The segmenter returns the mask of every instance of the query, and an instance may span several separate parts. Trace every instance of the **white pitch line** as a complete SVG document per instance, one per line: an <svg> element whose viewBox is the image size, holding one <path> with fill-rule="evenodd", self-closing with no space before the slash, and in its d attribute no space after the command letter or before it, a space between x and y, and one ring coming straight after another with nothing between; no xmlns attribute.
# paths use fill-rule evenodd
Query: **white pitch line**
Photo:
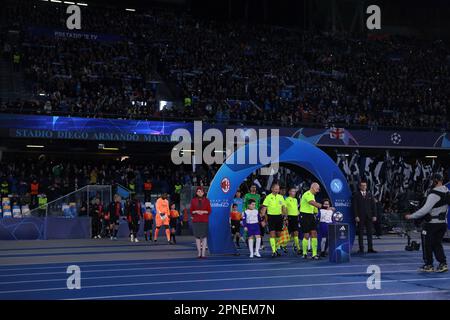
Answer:
<svg viewBox="0 0 450 320"><path fill-rule="evenodd" d="M153 274L125 275L101 276L87 277L83 277L83 280L103 279L124 278L133 278L141 276L148 277L172 276L189 275L201 275L205 274L226 273L232 273L236 272L236 268L231 270L204 271L196 272L190 272L168 273ZM304 270L327 269L332 269L338 266L311 266L309 267L299 267L277 268L255 269L239 269L240 272L255 272L278 271ZM48 279L28 280L14 281L0 282L0 285L5 285L25 283L53 282L60 281L66 281L68 278L61 278L57 279ZM378 266L388 266L411 265L417 265L417 263L402 263L398 264L396 263L394 264L378 264ZM346 266L348 269L354 267L368 267L365 264L361 265Z"/></svg>
<svg viewBox="0 0 450 320"><path fill-rule="evenodd" d="M356 295L348 295L336 296L320 297L308 298L304 298L290 299L293 300L325 300L338 299L359 298L366 297L387 296L398 296L409 295L422 294L443 293L449 293L450 291L450 290L434 290L432 291L419 291L411 292L389 293L372 294Z"/></svg>
<svg viewBox="0 0 450 320"><path fill-rule="evenodd" d="M144 250L150 252L154 252L158 250L145 250L148 246L141 246L139 247L131 247L133 248L125 247L116 247L105 248L101 247L83 248L69 248L47 249L38 249L16 250L10 250L10 252L0 252L0 258L16 257L20 257L35 256L38 254L45 256L48 255L53 256L64 255L68 255L72 254L77 255L81 252L88 254L92 254L97 253L102 254L107 253L140 252Z"/></svg>
<svg viewBox="0 0 450 320"><path fill-rule="evenodd" d="M259 263L255 261L254 263L242 263L238 264L234 263L228 264L220 264L212 265L214 264L200 265L187 265L168 267L155 267L135 268L117 269L105 271L104 268L97 270L90 270L82 271L83 273L106 272L132 271L141 270L155 270L178 269L190 268L191 269L199 268L218 267L234 267L234 269L230 271L231 270L215 271L216 272L235 272L238 267L249 265L255 266L268 265L292 264L296 263L292 261L264 262ZM369 263L367 264L347 265L347 264L319 266L316 265L312 266L311 265L307 268L301 268L301 267L278 269L281 270L304 269L312 269L343 268L362 267L360 266L367 267ZM25 276L50 275L59 274L66 274L66 270L59 272L26 273L0 275L0 280L2 277ZM376 264L380 266L399 265L403 265L418 264L416 263L389 263L385 264ZM194 274L192 273L169 273L163 274L159 273L154 276L169 275L173 275ZM308 263L298 260L298 264ZM208 271L204 272L201 271L201 273L209 273Z"/></svg>
<svg viewBox="0 0 450 320"><path fill-rule="evenodd" d="M315 287L326 286L347 285L366 284L366 281L357 281L353 282L342 282L334 283L312 284L287 285L277 286L265 286L253 287L231 288L226 288L203 290L175 291L170 292L150 293L137 294L117 295L108 296L86 297L81 298L65 299L66 300L83 300L106 299L128 298L135 297L155 296L170 295L183 294L220 292L245 291L268 289L296 288L305 287ZM450 278L419 278L415 279L389 280L383 280L383 283L389 283L402 282L406 283L412 281L425 281L446 280L450 280Z"/></svg>
<svg viewBox="0 0 450 320"><path fill-rule="evenodd" d="M0 268L0 272L9 271L34 270L59 269L63 268L70 264L78 264L80 268L95 267L102 267L121 266L144 265L156 265L161 264L165 265L169 264L173 264L192 263L197 258L192 258L188 260L176 261L164 261L160 262L156 261L152 263L150 259L149 262L136 262L128 263L130 262L122 263L107 263L108 262L114 262L112 261L105 261L106 263L102 264L89 264L83 265L84 262L79 262L67 263L63 265L57 266L40 267L16 268L12 268L6 269ZM208 262L220 262L243 261L252 261L255 259L245 258L234 259L236 260L228 259L211 259L206 261L202 261L201 263ZM60 262L55 264L61 264Z"/></svg>
<svg viewBox="0 0 450 320"><path fill-rule="evenodd" d="M189 283L206 282L235 281L236 280L261 280L261 276L253 277L241 277L225 278L209 279L187 280L165 281L148 282L128 283L111 284L101 285L82 286L82 289L117 287L137 286L148 285L175 284ZM295 278L305 278L333 276L341 276L356 275L367 275L367 273L363 271L359 272L337 273L308 274L285 275L275 276L265 276L264 280L272 279ZM48 288L42 288L18 290L0 291L0 294L20 293L29 292L52 291L67 290L67 286L62 287ZM408 270L383 271L384 274L391 274L400 273L417 272L417 269L410 269Z"/></svg>
<svg viewBox="0 0 450 320"><path fill-rule="evenodd" d="M105 261L106 263L102 264L93 264L89 264L83 265L84 262L73 262L58 266L35 267L15 268L0 268L0 272L18 271L35 270L41 270L60 269L65 267L70 264L76 264L80 266L80 268L99 267L123 266L144 265L157 265L161 264L165 266L165 265L170 264L175 264L190 263L197 259L192 257L192 259L179 261L159 261L151 262L151 260L148 262L139 262L111 263L107 263L114 261ZM251 261L255 260L250 258L239 256L241 257L231 257L228 259L212 259L205 261L199 263L212 262ZM398 257L394 260L409 260L416 257L409 257ZM364 261L379 261L379 258L367 258L369 259L364 259ZM287 256L293 259L292 262L293 262L299 258L293 256ZM57 264L62 264L60 263L54 263Z"/></svg>
<svg viewBox="0 0 450 320"><path fill-rule="evenodd" d="M165 267L165 266L154 267L136 268L130 268L109 270L105 270L104 268L96 270L85 270L87 271L82 270L83 273L102 272L115 272L124 271L147 270L157 270L176 269L197 268L220 267L229 267L229 266L233 267L249 265L257 266L262 265L269 265L290 264L291 262L286 261L282 262L278 261L280 262L245 263L238 264L234 263L224 264L216 264L198 265L200 264L192 265L185 265ZM66 274L65 267L60 267L65 271L57 272L53 272L31 273L26 273L12 274L0 275L0 277L25 276L36 275L64 274Z"/></svg>

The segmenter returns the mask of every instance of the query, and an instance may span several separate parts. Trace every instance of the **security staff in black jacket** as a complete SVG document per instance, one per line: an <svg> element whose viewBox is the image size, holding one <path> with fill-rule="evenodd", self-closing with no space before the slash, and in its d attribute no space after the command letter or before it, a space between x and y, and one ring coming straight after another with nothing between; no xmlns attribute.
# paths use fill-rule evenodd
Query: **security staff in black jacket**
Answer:
<svg viewBox="0 0 450 320"><path fill-rule="evenodd" d="M415 213L405 216L406 219L423 219L424 221L422 232L422 239L423 257L425 264L419 271L428 272L447 272L448 270L445 253L442 244L443 238L447 230L447 215L449 196L449 190L443 183L443 177L439 174L434 174L432 178L433 180L433 188L428 195L425 204L418 210ZM436 270L434 270L433 261L433 253L439 264Z"/></svg>
<svg viewBox="0 0 450 320"><path fill-rule="evenodd" d="M373 242L372 238L373 230L373 224L377 219L374 199L371 193L367 189L367 181L360 181L359 186L359 191L355 192L353 196L352 203L353 210L355 219L357 225L358 235L359 249L358 253L364 253L364 229L366 232L368 248L368 253L374 253L378 252L373 249Z"/></svg>

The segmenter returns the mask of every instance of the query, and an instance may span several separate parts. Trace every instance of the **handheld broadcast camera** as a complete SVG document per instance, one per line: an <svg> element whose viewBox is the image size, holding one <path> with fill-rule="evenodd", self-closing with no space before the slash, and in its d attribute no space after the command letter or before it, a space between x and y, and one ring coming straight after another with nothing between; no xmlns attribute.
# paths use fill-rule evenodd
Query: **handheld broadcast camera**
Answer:
<svg viewBox="0 0 450 320"><path fill-rule="evenodd" d="M411 241L410 231L415 228L422 226L423 219L421 219L410 221L405 220L404 217L406 213L411 213L417 210L423 204L424 200L419 198L418 194L411 192L407 192L402 198L399 202L399 211L403 220L403 226L402 235L407 236L407 243L405 246L405 251L416 251L420 250L420 244L416 241Z"/></svg>

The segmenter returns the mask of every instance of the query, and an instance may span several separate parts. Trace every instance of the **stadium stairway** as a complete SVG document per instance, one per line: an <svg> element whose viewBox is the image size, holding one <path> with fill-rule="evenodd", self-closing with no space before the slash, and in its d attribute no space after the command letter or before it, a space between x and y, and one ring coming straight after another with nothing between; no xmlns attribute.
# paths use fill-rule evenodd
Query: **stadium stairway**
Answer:
<svg viewBox="0 0 450 320"><path fill-rule="evenodd" d="M156 99L159 100L171 101L176 105L181 105L182 101L182 97L178 91L177 91L175 86L170 84L156 72L155 72L153 76L154 80L158 82L158 88L156 96Z"/></svg>
<svg viewBox="0 0 450 320"><path fill-rule="evenodd" d="M19 98L29 98L30 94L25 87L24 77L22 71L14 72L12 63L3 59L0 62L0 101L13 101Z"/></svg>

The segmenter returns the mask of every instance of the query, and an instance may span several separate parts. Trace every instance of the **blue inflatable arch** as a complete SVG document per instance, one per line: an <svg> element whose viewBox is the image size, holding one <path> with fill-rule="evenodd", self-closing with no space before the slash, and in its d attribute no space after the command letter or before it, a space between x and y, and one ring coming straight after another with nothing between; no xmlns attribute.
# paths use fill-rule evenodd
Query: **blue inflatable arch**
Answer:
<svg viewBox="0 0 450 320"><path fill-rule="evenodd" d="M344 216L344 223L350 224L350 243L352 246L355 236L355 226L353 216L351 212L351 192L347 182L342 172L332 159L324 152L310 143L288 137L279 137L279 160L272 163L289 163L305 169L315 176L325 189L333 204ZM256 170L264 166L260 163L254 164L229 164L225 162L220 168L213 179L207 195L211 202L212 212L209 221L208 249L212 254L234 254L236 250L232 241L229 220L230 208L237 190L246 177ZM248 152L254 148L267 147L270 151L270 138L255 141L242 147L230 156L238 160L240 155L248 159Z"/></svg>

